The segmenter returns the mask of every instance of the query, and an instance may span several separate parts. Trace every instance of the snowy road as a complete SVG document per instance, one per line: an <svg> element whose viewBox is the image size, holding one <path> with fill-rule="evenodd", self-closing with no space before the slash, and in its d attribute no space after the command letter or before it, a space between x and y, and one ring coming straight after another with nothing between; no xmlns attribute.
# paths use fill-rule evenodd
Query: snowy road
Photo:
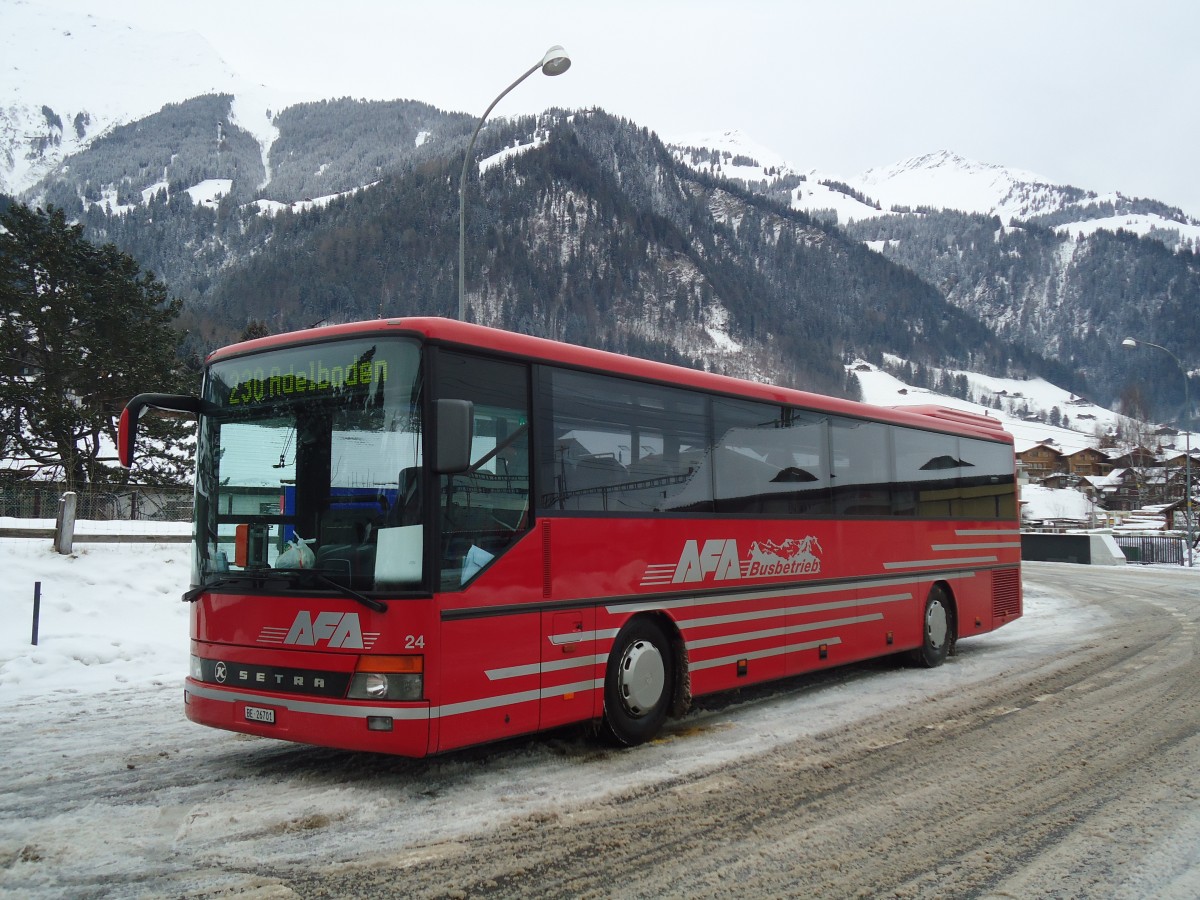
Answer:
<svg viewBox="0 0 1200 900"><path fill-rule="evenodd" d="M1026 567L1027 616L1012 627L959 644L959 655L937 671L915 671L887 661L810 676L705 703L651 745L623 753L598 747L574 730L420 761L308 748L203 729L183 719L179 684L143 684L99 693L24 695L0 708L0 895L17 897L570 896L848 896L1193 897L1200 893L1200 590L1195 573L1032 564Z"/></svg>

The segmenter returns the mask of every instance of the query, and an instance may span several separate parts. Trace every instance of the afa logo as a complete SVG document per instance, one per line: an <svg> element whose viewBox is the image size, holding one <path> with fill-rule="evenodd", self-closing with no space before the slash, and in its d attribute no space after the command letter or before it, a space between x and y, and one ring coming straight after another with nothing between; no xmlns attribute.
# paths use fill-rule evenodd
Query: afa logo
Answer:
<svg viewBox="0 0 1200 900"><path fill-rule="evenodd" d="M695 540L687 541L668 581L677 584L752 578L762 578L804 574L818 574L821 570L821 556L823 551L816 537L811 535L803 538L790 538L780 543L772 541L754 541L744 557L740 554L736 539L709 539L701 543ZM665 583L665 566L648 566L642 584Z"/></svg>
<svg viewBox="0 0 1200 900"><path fill-rule="evenodd" d="M263 626L258 638L259 643L278 644L313 647L322 646L332 649L371 649L379 636L379 632L363 632L358 613L320 612L314 617L309 611L299 611L289 628Z"/></svg>

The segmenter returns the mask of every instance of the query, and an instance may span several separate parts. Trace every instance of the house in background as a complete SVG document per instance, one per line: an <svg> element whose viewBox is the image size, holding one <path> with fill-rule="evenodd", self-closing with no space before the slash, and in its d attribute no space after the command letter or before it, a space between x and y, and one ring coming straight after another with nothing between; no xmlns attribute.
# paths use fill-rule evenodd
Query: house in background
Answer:
<svg viewBox="0 0 1200 900"><path fill-rule="evenodd" d="M1052 445L1053 441L1048 439L1016 452L1019 464L1030 482L1039 483L1055 473L1070 473L1066 456Z"/></svg>
<svg viewBox="0 0 1200 900"><path fill-rule="evenodd" d="M1089 476L1099 476L1107 474L1113 467L1108 455L1097 449L1089 446L1065 456L1069 474L1082 477Z"/></svg>

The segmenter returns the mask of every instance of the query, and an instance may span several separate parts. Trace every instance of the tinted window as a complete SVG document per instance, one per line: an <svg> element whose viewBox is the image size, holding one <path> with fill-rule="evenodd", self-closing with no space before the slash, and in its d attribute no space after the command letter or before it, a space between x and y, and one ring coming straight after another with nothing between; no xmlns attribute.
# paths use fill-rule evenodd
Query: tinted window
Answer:
<svg viewBox="0 0 1200 900"><path fill-rule="evenodd" d="M539 430L537 459L539 502L544 510L620 512L697 512L768 517L821 516L1015 518L1012 451L1010 445L748 401L702 395L687 391L546 367L542 370L539 421L550 425Z"/></svg>
<svg viewBox="0 0 1200 900"><path fill-rule="evenodd" d="M715 473L716 512L775 516L827 514L831 509L826 418L771 405L719 399L713 403L716 443L712 455Z"/></svg>
<svg viewBox="0 0 1200 900"><path fill-rule="evenodd" d="M879 423L833 417L831 422L832 470L834 506L834 514L849 516L891 516L891 456L888 426Z"/></svg>
<svg viewBox="0 0 1200 900"><path fill-rule="evenodd" d="M954 515L976 518L1016 518L1015 476L1012 449L1006 444L964 438L959 441L961 457L965 465L962 474L961 499Z"/></svg>
<svg viewBox="0 0 1200 900"><path fill-rule="evenodd" d="M712 511L711 469L703 464L707 448L707 399L699 394L598 375L547 368L543 370L541 421L550 423L539 438L540 505L545 509L620 512L672 511Z"/></svg>
<svg viewBox="0 0 1200 900"><path fill-rule="evenodd" d="M965 464L959 457L959 439L953 435L925 432L896 426L893 430L896 476L893 493L896 514L929 517L943 517L953 515L959 492L959 484L962 468Z"/></svg>

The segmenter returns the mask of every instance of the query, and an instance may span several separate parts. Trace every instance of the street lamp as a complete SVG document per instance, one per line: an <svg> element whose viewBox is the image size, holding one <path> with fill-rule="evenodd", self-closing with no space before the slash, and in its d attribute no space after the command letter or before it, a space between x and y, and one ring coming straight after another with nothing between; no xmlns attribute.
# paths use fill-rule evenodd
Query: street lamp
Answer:
<svg viewBox="0 0 1200 900"><path fill-rule="evenodd" d="M460 178L459 195L459 275L458 320L466 321L465 282L465 190L467 169L471 159L471 153L477 136L492 109L511 91L529 76L539 69L547 76L557 76L567 71L571 64L571 60L561 45L555 45L546 52L541 60L525 72L495 98L478 121L467 147Z"/></svg>
<svg viewBox="0 0 1200 900"><path fill-rule="evenodd" d="M1185 433L1186 454L1185 461L1185 524L1187 539L1188 566L1193 567L1192 491L1191 486L1191 459L1190 426ZM1185 414L1190 417L1191 410L1188 373L1184 365L1175 354L1163 346L1150 342L1127 337L1122 342L1121 346L1134 349L1140 345L1150 346L1162 351L1171 357L1178 366L1184 377L1185 399Z"/></svg>

